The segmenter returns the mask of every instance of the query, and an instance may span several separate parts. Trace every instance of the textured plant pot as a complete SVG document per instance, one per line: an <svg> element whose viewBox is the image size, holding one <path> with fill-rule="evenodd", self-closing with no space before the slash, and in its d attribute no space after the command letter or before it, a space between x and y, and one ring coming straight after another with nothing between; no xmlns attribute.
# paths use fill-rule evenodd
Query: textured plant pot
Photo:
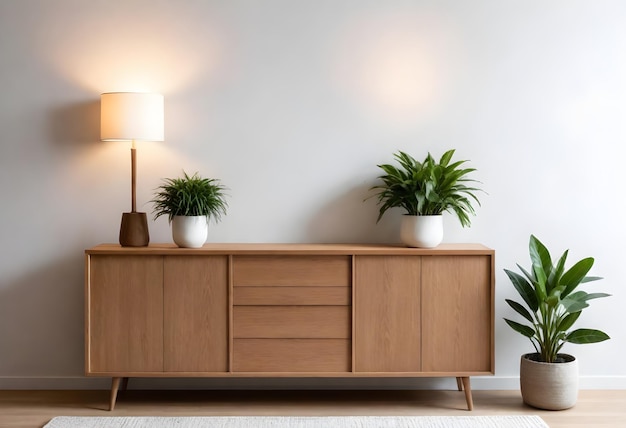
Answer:
<svg viewBox="0 0 626 428"><path fill-rule="evenodd" d="M180 247L189 248L201 248L206 241L208 234L208 220L206 216L175 216L172 220L172 233L174 242Z"/></svg>
<svg viewBox="0 0 626 428"><path fill-rule="evenodd" d="M551 410L561 410L571 408L576 404L578 393L578 362L573 356L566 354L557 354L566 362L552 363L539 362L532 360L539 354L531 353L522 356L520 366L520 384L523 401L527 404L537 408Z"/></svg>
<svg viewBox="0 0 626 428"><path fill-rule="evenodd" d="M401 222L401 239L404 244L410 247L431 248L438 246L443 241L443 226L442 215L423 216L419 216L403 215Z"/></svg>

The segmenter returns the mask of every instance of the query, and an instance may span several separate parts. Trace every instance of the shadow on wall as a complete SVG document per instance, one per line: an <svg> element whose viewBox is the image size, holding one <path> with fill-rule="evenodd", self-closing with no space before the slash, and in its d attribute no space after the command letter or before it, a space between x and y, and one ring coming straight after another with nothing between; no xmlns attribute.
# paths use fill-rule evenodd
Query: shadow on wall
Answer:
<svg viewBox="0 0 626 428"><path fill-rule="evenodd" d="M78 149L84 149L87 143L93 143L100 142L100 98L89 101L68 104L51 109L49 116L49 142L55 145L55 148L61 148L74 152Z"/></svg>
<svg viewBox="0 0 626 428"><path fill-rule="evenodd" d="M83 296L84 271L80 253L76 257L62 259L14 279L10 279L0 287L0 378L5 376L78 375L83 373L84 350L83 329L84 325Z"/></svg>
<svg viewBox="0 0 626 428"><path fill-rule="evenodd" d="M396 216L388 214L377 224L376 220L379 212L375 198L365 199L374 194L368 190L372 184L363 184L347 190L328 202L313 216L308 225L306 238L307 242L318 243L399 243L400 214Z"/></svg>
<svg viewBox="0 0 626 428"><path fill-rule="evenodd" d="M275 378L144 378L131 378L128 387L132 390L157 390L161 389L194 390L328 390L419 390L425 389L452 390L455 394L457 388L455 378L310 378L283 378L277 377Z"/></svg>
<svg viewBox="0 0 626 428"><path fill-rule="evenodd" d="M119 230L119 217L122 210L115 208L118 200L125 194L124 190L130 187L128 163L128 152L120 153L121 148L130 148L130 144L104 143L100 141L100 96L87 92L85 101L59 103L48 108L46 112L46 142L57 158L53 164L54 172L49 190L52 205L49 209L55 213L56 231L46 231L48 239L58 239L59 235L63 236L66 248L64 250L73 254L81 254L85 248L103 240L102 236L110 236L106 232ZM59 203L57 195L62 195L64 203Z"/></svg>

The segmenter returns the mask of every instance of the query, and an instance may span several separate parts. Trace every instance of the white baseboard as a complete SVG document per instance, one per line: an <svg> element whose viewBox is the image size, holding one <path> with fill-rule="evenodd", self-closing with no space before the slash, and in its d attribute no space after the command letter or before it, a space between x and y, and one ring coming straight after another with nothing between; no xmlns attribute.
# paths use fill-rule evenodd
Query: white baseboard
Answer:
<svg viewBox="0 0 626 428"><path fill-rule="evenodd" d="M161 378L132 378L129 383L129 389L196 389L219 390L256 389L343 389L366 390L456 389L455 378L361 378L357 379L335 378ZM0 377L0 390L97 390L110 389L111 378L97 378L77 376L57 377L16 377ZM519 390L519 377L495 376L493 377L472 377L471 382L473 390ZM580 389L626 390L626 376L580 376Z"/></svg>

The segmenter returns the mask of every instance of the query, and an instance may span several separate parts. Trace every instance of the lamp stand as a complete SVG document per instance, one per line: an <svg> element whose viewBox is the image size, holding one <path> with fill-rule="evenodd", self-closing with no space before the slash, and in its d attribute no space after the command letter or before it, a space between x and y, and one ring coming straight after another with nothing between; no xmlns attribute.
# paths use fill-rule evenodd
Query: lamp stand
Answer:
<svg viewBox="0 0 626 428"><path fill-rule="evenodd" d="M122 218L119 237L120 245L124 247L140 247L147 246L149 242L149 235L146 212L136 212L136 153L135 142L133 139L131 150L131 212L122 213Z"/></svg>

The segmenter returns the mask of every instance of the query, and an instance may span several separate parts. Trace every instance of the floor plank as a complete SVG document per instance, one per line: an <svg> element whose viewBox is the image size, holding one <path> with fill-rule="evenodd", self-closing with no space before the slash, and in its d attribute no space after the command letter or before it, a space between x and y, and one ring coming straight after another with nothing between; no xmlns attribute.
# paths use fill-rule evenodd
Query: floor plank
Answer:
<svg viewBox="0 0 626 428"><path fill-rule="evenodd" d="M571 409L563 411L544 411L525 406L518 391L473 391L475 408L471 413L466 410L464 393L456 391L266 391L142 391L132 390L120 392L115 411L108 412L108 391L0 391L0 428L24 428L41 427L55 416L208 416L231 415L492 415L532 414L541 416L551 428L566 428L587 427L610 428L624 427L626 419L626 390L610 391L581 391L577 405Z"/></svg>

